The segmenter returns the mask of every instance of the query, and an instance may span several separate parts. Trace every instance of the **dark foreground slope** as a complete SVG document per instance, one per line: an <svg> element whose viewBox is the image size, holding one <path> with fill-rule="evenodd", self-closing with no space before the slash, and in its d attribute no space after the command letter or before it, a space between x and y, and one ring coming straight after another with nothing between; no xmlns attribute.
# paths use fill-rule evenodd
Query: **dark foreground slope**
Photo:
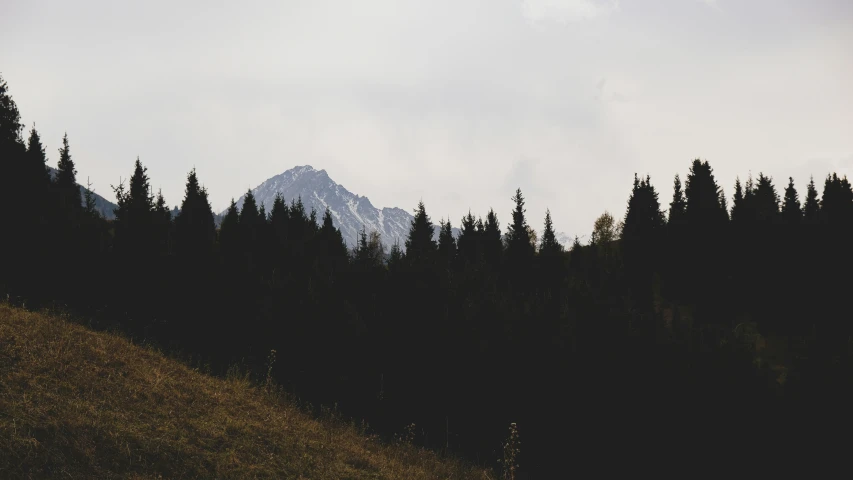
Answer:
<svg viewBox="0 0 853 480"><path fill-rule="evenodd" d="M309 478L313 479L448 478L494 478L494 474L474 469L407 445L386 446L339 420L314 420L292 403L252 385L245 377L213 378L147 348L137 346L120 337L92 331L57 317L29 312L0 304L0 478Z"/></svg>

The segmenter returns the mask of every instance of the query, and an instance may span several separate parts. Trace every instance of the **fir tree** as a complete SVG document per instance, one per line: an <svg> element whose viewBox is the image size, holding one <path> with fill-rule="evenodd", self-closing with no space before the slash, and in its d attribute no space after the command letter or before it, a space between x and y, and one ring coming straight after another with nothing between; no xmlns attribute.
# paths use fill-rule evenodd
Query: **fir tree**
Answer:
<svg viewBox="0 0 853 480"><path fill-rule="evenodd" d="M84 191L84 212L87 216L92 217L99 217L100 215L96 209L96 203L95 199L94 192L91 188L91 184L87 179L87 185Z"/></svg>
<svg viewBox="0 0 853 480"><path fill-rule="evenodd" d="M754 209L757 220L761 222L774 222L778 220L779 212L779 197L773 184L771 178L766 176L760 172L755 188L754 195Z"/></svg>
<svg viewBox="0 0 853 480"><path fill-rule="evenodd" d="M388 264L388 269L391 273L395 273L400 271L404 262L403 253L399 243L399 241L395 241L391 248L389 255Z"/></svg>
<svg viewBox="0 0 853 480"><path fill-rule="evenodd" d="M686 202L682 188L682 184L679 176L677 173L674 180L673 195L672 201L670 203L668 222L673 225L682 223L686 210Z"/></svg>
<svg viewBox="0 0 853 480"><path fill-rule="evenodd" d="M50 175L47 168L47 157L39 135L34 125L29 136L22 179L26 189L31 190L31 195L36 196L36 201L41 202L46 196L46 192L50 185Z"/></svg>
<svg viewBox="0 0 853 480"><path fill-rule="evenodd" d="M735 184L735 189L731 211L731 218L732 222L737 223L741 221L742 219L744 207L744 194L742 185L739 178L737 176Z"/></svg>
<svg viewBox="0 0 853 480"><path fill-rule="evenodd" d="M158 191L155 202L152 219L154 240L156 252L161 255L169 255L171 246L170 236L171 238L171 212L166 203L161 190Z"/></svg>
<svg viewBox="0 0 853 480"><path fill-rule="evenodd" d="M818 194L813 177L810 177L810 181L807 188L807 195L805 203L803 207L803 215L805 220L810 223L815 223L819 221L820 215L820 203L818 198Z"/></svg>
<svg viewBox="0 0 853 480"><path fill-rule="evenodd" d="M343 268L346 263L347 257L347 249L340 231L334 225L331 211L327 206L322 219L322 225L319 230L317 236L317 240L320 245L317 253L323 267L327 270L339 270ZM275 206L273 210L275 213Z"/></svg>
<svg viewBox="0 0 853 480"><path fill-rule="evenodd" d="M540 256L547 257L555 256L563 252L564 249L562 245L557 241L553 226L552 220L549 209L546 209L546 213L543 234L539 250Z"/></svg>
<svg viewBox="0 0 853 480"><path fill-rule="evenodd" d="M794 185L793 178L789 176L789 183L785 191L783 207L782 208L782 217L785 223L792 225L796 225L800 223L803 217L803 213L796 189Z"/></svg>
<svg viewBox="0 0 853 480"><path fill-rule="evenodd" d="M179 256L190 257L205 257L213 252L216 236L216 230L213 211L210 205L206 189L201 186L198 180L196 170L192 169L188 174L185 189L185 195L178 214L175 219L175 244L176 252Z"/></svg>
<svg viewBox="0 0 853 480"><path fill-rule="evenodd" d="M512 224L508 227L507 238L507 257L512 259L512 261L518 265L522 265L529 261L532 257L534 252L531 244L528 226L525 217L526 210L524 209L525 201L520 189L518 189L512 199L515 204L515 207L512 213Z"/></svg>
<svg viewBox="0 0 853 480"><path fill-rule="evenodd" d="M63 146L59 151L58 171L55 180L54 185L59 197L59 205L62 215L66 222L74 222L78 217L82 209L82 200L79 186L76 181L76 169L73 161L71 157L67 132L62 139Z"/></svg>
<svg viewBox="0 0 853 480"><path fill-rule="evenodd" d="M720 202L720 189L714 177L712 169L707 161L703 162L697 159L693 163L687 178L685 192L686 202L685 215L688 222L692 225L711 229L716 228L725 221L727 214Z"/></svg>
<svg viewBox="0 0 853 480"><path fill-rule="evenodd" d="M500 266L503 253L503 247L502 236L499 222L496 214L493 209L490 209L485 223L478 219L476 227L480 235L482 246L482 250L485 262L495 270Z"/></svg>
<svg viewBox="0 0 853 480"><path fill-rule="evenodd" d="M657 193L651 184L648 176L640 181L635 174L633 191L629 199L627 211L623 224L621 239L623 246L624 257L626 272L631 282L631 291L634 302L642 311L648 311L652 304L652 275L659 259L659 250L665 226L664 215L661 211Z"/></svg>
<svg viewBox="0 0 853 480"><path fill-rule="evenodd" d="M433 239L433 225L425 210L424 202L420 201L415 211L415 215L411 223L410 229L405 243L406 249L406 257L410 265L420 267L424 267L428 265L433 261L437 248L436 243Z"/></svg>
<svg viewBox="0 0 853 480"><path fill-rule="evenodd" d="M158 233L155 226L155 205L146 168L141 163L138 157L134 165L134 172L129 181L129 187L125 191L123 183L114 188L117 199L117 208L115 212L115 247L118 252L136 260L140 260L155 251L158 245Z"/></svg>
<svg viewBox="0 0 853 480"><path fill-rule="evenodd" d="M233 198L223 218L219 231L219 241L223 255L227 258L232 259L236 256L239 251L239 213L236 203Z"/></svg>
<svg viewBox="0 0 853 480"><path fill-rule="evenodd" d="M438 246L438 250L439 256L445 263L448 267L453 262L456 256L457 246L456 240L453 236L451 222L449 221L440 220L440 228Z"/></svg>
<svg viewBox="0 0 853 480"><path fill-rule="evenodd" d="M20 114L16 104L9 93L8 85L4 79L0 75L0 144L4 147L11 145L17 148L19 152L22 151L23 143L21 137L21 132L24 126L20 121ZM10 151L4 148L3 153Z"/></svg>
<svg viewBox="0 0 853 480"><path fill-rule="evenodd" d="M462 217L461 224L461 229L459 237L457 241L459 257L462 264L472 266L478 264L480 260L480 238L477 231L477 222L469 210L467 215Z"/></svg>

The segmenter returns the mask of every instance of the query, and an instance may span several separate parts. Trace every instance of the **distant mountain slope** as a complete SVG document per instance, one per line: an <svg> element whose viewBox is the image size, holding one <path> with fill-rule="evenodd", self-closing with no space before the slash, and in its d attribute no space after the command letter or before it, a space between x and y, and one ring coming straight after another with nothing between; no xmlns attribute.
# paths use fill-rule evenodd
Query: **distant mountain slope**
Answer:
<svg viewBox="0 0 853 480"><path fill-rule="evenodd" d="M115 204L107 200L103 197L96 193L94 193L95 205L96 210L105 218L109 220L115 219L115 215L114 211L117 207ZM55 168L47 166L48 170L52 178L55 178L57 171ZM80 187L81 193L81 198L85 190L85 186L81 185Z"/></svg>
<svg viewBox="0 0 853 480"><path fill-rule="evenodd" d="M0 478L22 478L308 478L318 480L346 479L359 480L376 479L495 478L494 473L408 445L386 445L366 436L352 424L335 419L317 421L286 398L253 385L242 374L225 379L205 375L150 348L134 344L122 336L90 330L60 317L28 312L0 302Z"/></svg>
<svg viewBox="0 0 853 480"><path fill-rule="evenodd" d="M381 234L383 242L387 249L397 241L403 247L414 215L400 208L378 208L372 205L369 198L352 193L332 180L325 170L317 170L307 165L293 168L267 180L252 190L259 205L263 204L268 213L271 209L276 193L281 193L288 205L293 199L301 197L307 211L314 207L319 219L327 207L331 210L335 226L340 229L347 244L350 248L356 245L359 233L363 226L368 232L377 231ZM236 201L239 210L243 206L245 194ZM438 226L436 225L434 237L438 237ZM458 236L459 230L454 228L454 235Z"/></svg>

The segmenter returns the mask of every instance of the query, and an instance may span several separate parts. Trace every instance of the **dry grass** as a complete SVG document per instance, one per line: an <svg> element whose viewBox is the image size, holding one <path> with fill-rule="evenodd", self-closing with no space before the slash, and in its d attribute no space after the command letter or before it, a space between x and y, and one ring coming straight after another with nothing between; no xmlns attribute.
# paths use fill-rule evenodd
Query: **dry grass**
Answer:
<svg viewBox="0 0 853 480"><path fill-rule="evenodd" d="M205 375L148 348L137 346L118 336L95 332L54 316L28 312L0 304L0 478L266 478L361 479L494 478L494 474L406 445L385 445L340 420L315 420L280 395L267 393L243 377L220 379Z"/></svg>

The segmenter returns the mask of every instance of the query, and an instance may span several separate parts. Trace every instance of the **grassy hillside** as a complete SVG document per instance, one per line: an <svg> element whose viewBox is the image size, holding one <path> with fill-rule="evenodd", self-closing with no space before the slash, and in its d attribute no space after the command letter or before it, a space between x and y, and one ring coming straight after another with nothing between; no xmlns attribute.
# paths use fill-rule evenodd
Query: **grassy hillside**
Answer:
<svg viewBox="0 0 853 480"><path fill-rule="evenodd" d="M494 475L407 445L384 445L337 419L315 420L279 395L267 393L244 378L221 379L204 375L153 350L132 344L119 336L92 331L57 317L24 311L0 304L0 478L274 478L361 479L494 478Z"/></svg>

